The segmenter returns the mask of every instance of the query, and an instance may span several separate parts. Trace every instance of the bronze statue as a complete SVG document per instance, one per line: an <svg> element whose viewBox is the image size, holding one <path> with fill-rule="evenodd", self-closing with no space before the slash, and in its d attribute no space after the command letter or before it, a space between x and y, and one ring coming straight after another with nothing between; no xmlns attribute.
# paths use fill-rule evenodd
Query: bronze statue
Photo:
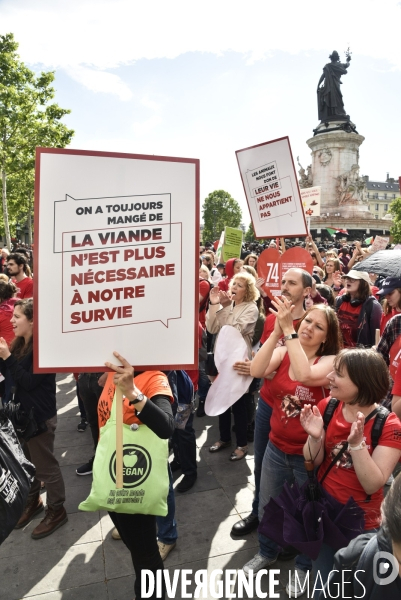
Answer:
<svg viewBox="0 0 401 600"><path fill-rule="evenodd" d="M348 49L346 52L346 63L341 63L338 52L334 50L330 56L331 62L325 65L323 72L318 83L317 91L318 101L318 118L323 122L338 120L350 120L344 109L343 97L340 88L341 82L341 76L347 74L347 70L350 66L351 54ZM323 81L323 86L319 87Z"/></svg>

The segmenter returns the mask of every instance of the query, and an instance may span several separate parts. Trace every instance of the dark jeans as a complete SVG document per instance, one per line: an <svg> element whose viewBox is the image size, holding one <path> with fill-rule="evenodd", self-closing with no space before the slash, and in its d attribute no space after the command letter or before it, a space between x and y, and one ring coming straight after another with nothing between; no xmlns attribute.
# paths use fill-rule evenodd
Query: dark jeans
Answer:
<svg viewBox="0 0 401 600"><path fill-rule="evenodd" d="M304 459L303 455L293 454L285 454L270 441L267 445L263 460L259 496L259 521L261 521L264 513L264 508L268 503L271 498L275 498L282 492L284 484L287 481L290 486L295 480L300 487L305 483L308 477L304 464ZM272 540L259 532L258 535L260 546L260 554L264 557L271 559L276 558L280 552L280 547ZM312 566L310 558L303 554L298 554L295 560L295 566L305 572L311 570Z"/></svg>
<svg viewBox="0 0 401 600"><path fill-rule="evenodd" d="M170 467L168 465L169 481L169 490L167 499L168 513L166 516L157 516L156 518L159 541L170 546L175 543L178 537L176 520L175 519L175 498L173 486L173 479Z"/></svg>
<svg viewBox="0 0 401 600"><path fill-rule="evenodd" d="M36 469L36 475L30 489L29 496L39 496L41 487L41 481L45 482L47 494L47 505L56 510L61 509L65 501L65 486L59 464L54 454L54 445L55 433L57 422L57 414L53 417L46 421L47 431L32 438L23 444L23 449L26 456L34 465Z"/></svg>
<svg viewBox="0 0 401 600"><path fill-rule="evenodd" d="M272 409L260 396L258 403L258 407L256 412L255 423L254 454L254 467L255 493L252 508L252 514L258 516L260 482L263 459L269 439L270 429L270 421L272 413Z"/></svg>
<svg viewBox="0 0 401 600"><path fill-rule="evenodd" d="M176 460L181 466L182 473L185 475L197 474L196 449L196 442L195 431L192 425L193 425L194 413L191 413L186 424L185 429L175 429L172 437L174 456Z"/></svg>
<svg viewBox="0 0 401 600"><path fill-rule="evenodd" d="M237 446L242 447L247 446L247 405L246 400L247 394L244 394L240 399L235 402L232 406L223 413L219 415L219 420L220 440L224 442L229 442L231 439L231 410L234 416L234 422L236 430L236 436Z"/></svg>
<svg viewBox="0 0 401 600"><path fill-rule="evenodd" d="M152 515L132 514L109 512L110 517L117 529L123 541L131 553L133 563L135 571L136 578L134 587L136 600L142 600L141 589L141 571L144 569L151 570L154 574L156 582L156 571L163 568L163 564L157 543L156 532L156 517ZM162 593L161 598L165 599L165 590L164 581L162 577ZM156 585L154 592L151 598L156 599Z"/></svg>
<svg viewBox="0 0 401 600"><path fill-rule="evenodd" d="M98 380L102 373L80 373L78 379L78 384L79 394L83 403L86 415L86 419L90 427L94 444L94 448L96 451L99 435L98 417L97 408L99 399L102 392L103 388L98 385Z"/></svg>
<svg viewBox="0 0 401 600"><path fill-rule="evenodd" d="M206 398L208 391L210 387L211 383L208 377L205 372L205 361L199 361L199 371L198 392L197 390L199 400L203 402Z"/></svg>
<svg viewBox="0 0 401 600"><path fill-rule="evenodd" d="M81 419L82 419L86 421L86 414L84 405L80 396L79 392L78 381L76 384L76 392L78 401L78 405L80 413Z"/></svg>

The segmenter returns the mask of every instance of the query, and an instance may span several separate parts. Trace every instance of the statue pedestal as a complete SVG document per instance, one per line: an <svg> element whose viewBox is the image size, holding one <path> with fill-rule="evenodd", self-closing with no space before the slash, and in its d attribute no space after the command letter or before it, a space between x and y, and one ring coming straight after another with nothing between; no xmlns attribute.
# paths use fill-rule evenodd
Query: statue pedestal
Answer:
<svg viewBox="0 0 401 600"><path fill-rule="evenodd" d="M317 127L315 136L306 141L311 150L312 160L313 186L321 186L321 215L339 216L347 218L356 217L360 219L373 218L366 203L361 202L341 204L338 189L339 182L338 177L351 170L352 165L359 165L359 148L365 138L359 134L347 132L343 130L325 131L331 128L344 125L344 120L330 121L328 129L323 123Z"/></svg>

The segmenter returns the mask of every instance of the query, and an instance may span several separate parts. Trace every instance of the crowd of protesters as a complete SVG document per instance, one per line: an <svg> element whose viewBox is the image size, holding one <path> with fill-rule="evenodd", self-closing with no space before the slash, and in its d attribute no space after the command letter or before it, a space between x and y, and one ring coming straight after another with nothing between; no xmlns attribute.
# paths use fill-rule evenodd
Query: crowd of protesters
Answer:
<svg viewBox="0 0 401 600"><path fill-rule="evenodd" d="M306 249L312 257L312 274L294 267L282 275L281 297L267 298L263 280L254 273L255 283L265 307L264 324L260 347L252 360L233 364L233 371L262 382L254 423L255 495L250 514L232 527L231 535L245 536L259 527L260 550L243 568L246 573L267 569L278 560L295 559L295 571L286 588L290 597L299 597L306 593L305 582L311 570L319 573L325 583L336 560L334 548L324 543L316 561L290 547L281 547L266 535L266 528L259 526L269 500L281 494L284 483L303 485L309 477L303 460L314 460L314 467L322 466L320 477L330 470L323 487L344 505L352 498L363 512L363 525L359 532L372 540L381 527L380 507L385 486L392 484L401 454L401 370L399 366L401 351L401 272L391 276L352 268L370 255L368 247L359 240L350 245L329 241L317 246L310 235L302 242L276 242L243 244L241 258L228 260L226 264L216 264L212 244L200 247L200 279L205 263L217 269L226 276L209 291L209 310L206 316L206 325L213 350L215 321L228 310L234 315L238 283L245 283L252 269L256 269L260 255L268 247L281 252L295 246ZM372 440L372 417L380 409L387 416L379 440ZM221 439L209 449L212 453L232 445L229 430L220 428ZM240 331L252 336L256 322L256 310L252 318L236 325ZM323 426L326 409L332 398L337 402L329 427ZM229 459L244 457L248 449L237 436L237 448ZM203 398L199 394L198 417L204 414ZM232 407L236 431L238 407L239 399ZM396 581L394 585L401 591L401 581ZM201 300L205 306L205 298L200 287ZM379 329L382 337L376 348ZM401 521L396 538L401 537ZM255 414L248 410L248 420Z"/></svg>
<svg viewBox="0 0 401 600"><path fill-rule="evenodd" d="M394 479L401 453L401 277L352 269L369 255L361 240L348 245L328 240L317 246L310 235L302 242L285 241L285 250L294 246L305 248L312 256L312 273L293 267L283 274L280 295L271 300L257 271L261 252L266 248L284 249L277 241L244 244L241 256L219 263L211 243L199 248L199 370L185 373L186 392L179 371L135 373L123 357L116 355L123 366L109 365L114 373L80 373L76 378L81 419L77 429L82 433L89 426L93 437L94 455L75 471L78 476L91 476L100 428L108 421L116 385L125 393L124 421L128 424L145 423L161 438L169 438L173 459L167 467L170 482L167 500L168 516L110 514L114 524L113 539L123 541L131 553L136 575L135 600L142 598L141 569L159 570L176 544L178 534L171 472L182 470L183 478L174 491L185 494L197 481L196 442L192 419L205 417L205 400L219 372L210 361L223 326L232 326L241 333L248 355L233 364L231 377L249 377L251 382L246 391L216 419L220 437L208 450L215 453L230 448L229 462L244 460L253 441L255 493L249 515L232 526L231 535L242 538L259 528L259 550L243 567L245 573L253 575L278 561L295 558L295 569L286 589L289 597L301 597L306 591L304 584L309 572L318 571L325 584L334 563L339 565L339 556L354 556L356 547L360 550L352 569L369 545L388 548L401 561L401 522L391 517L401 513L400 477ZM2 250L0 281L0 369L4 377L1 390L3 405L13 401L34 412L40 429L31 439L23 443L24 451L36 467L36 477L17 528L22 528L45 509L40 496L41 485L47 488L47 508L44 518L32 532L33 539L45 538L67 522L64 481L53 451L57 420L55 375L34 375L32 368L33 328L33 304L32 255L29 247ZM340 550L325 542L316 561L306 552L278 545L262 527L264 510L270 499L279 496L288 484L304 485L308 478L304 460L313 463L327 493L344 505L351 499L359 508L362 521L351 544ZM384 415L378 439L374 438L375 414ZM179 425L179 405L188 407L185 420ZM401 578L396 579L390 590L401 592ZM392 485L387 504L382 506L385 488ZM329 423L324 420L334 398ZM377 582L370 581L372 599ZM231 432L235 431L236 443L232 449ZM195 392L198 400L196 412L192 401Z"/></svg>

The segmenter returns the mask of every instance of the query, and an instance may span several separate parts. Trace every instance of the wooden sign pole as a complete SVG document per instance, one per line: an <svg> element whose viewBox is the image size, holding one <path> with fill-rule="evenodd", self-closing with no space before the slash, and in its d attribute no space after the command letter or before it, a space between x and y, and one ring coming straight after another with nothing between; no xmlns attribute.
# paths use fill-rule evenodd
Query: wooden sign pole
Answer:
<svg viewBox="0 0 401 600"><path fill-rule="evenodd" d="M116 385L115 399L116 403L116 489L123 489L123 395L121 389Z"/></svg>

